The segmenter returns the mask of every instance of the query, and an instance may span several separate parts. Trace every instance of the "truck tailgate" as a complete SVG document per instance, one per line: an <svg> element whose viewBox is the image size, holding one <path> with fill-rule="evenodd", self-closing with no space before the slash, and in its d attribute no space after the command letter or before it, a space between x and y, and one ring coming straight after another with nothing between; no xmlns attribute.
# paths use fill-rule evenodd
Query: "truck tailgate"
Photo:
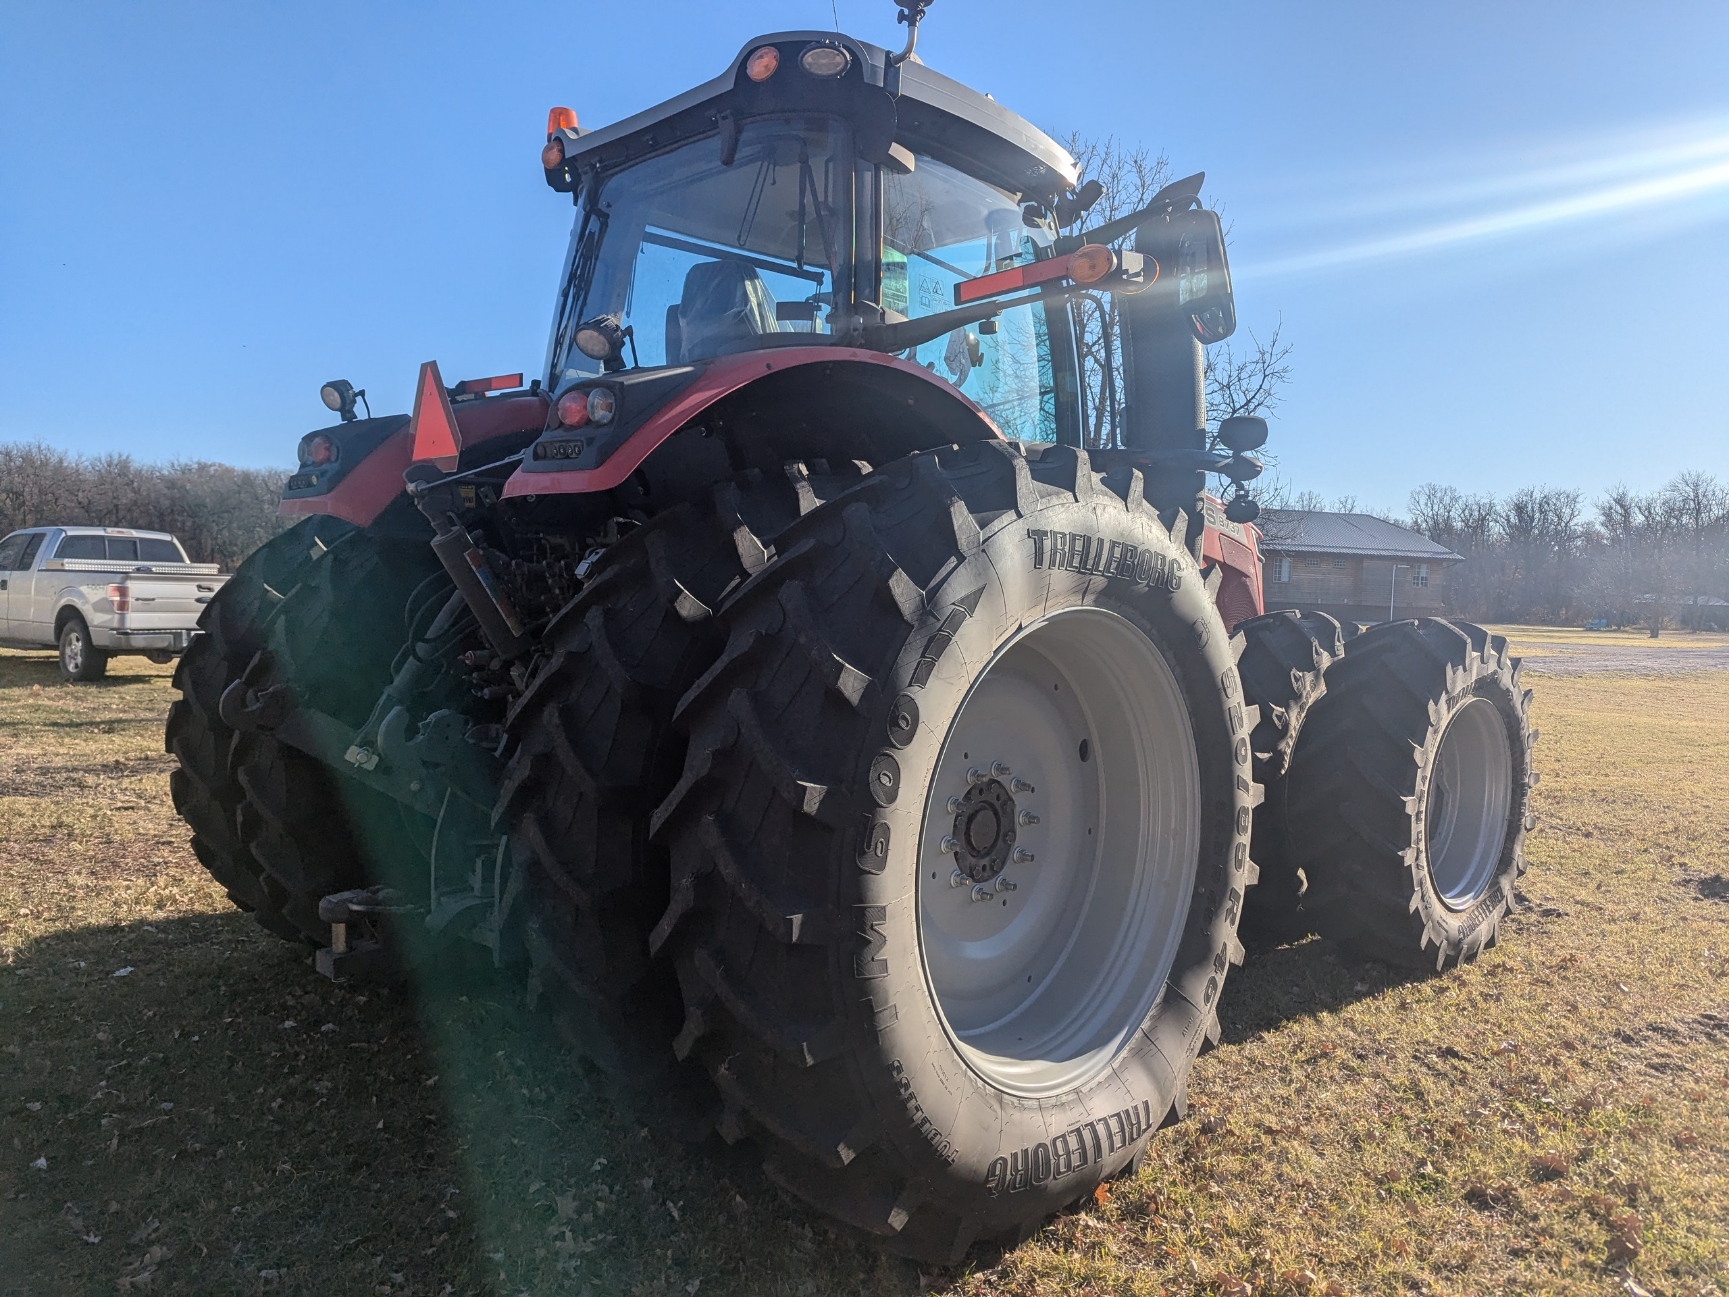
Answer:
<svg viewBox="0 0 1729 1297"><path fill-rule="evenodd" d="M118 586L126 593L114 601L115 629L140 631L190 628L195 623L214 594L226 580L227 576L185 576L154 574L133 574L122 578Z"/></svg>

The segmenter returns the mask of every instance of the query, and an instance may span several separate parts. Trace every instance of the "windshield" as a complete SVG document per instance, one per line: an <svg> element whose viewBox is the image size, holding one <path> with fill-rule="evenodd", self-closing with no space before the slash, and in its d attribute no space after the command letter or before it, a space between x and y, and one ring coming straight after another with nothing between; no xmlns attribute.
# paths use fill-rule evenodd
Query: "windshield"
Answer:
<svg viewBox="0 0 1729 1297"><path fill-rule="evenodd" d="M550 377L555 387L600 372L601 366L570 343L577 323L606 313L633 329L636 362L644 366L685 363L748 347L766 333L829 333L839 285L844 293L850 260L851 158L839 124L825 117L758 120L741 128L731 165L723 165L721 139L708 136L605 178L595 208L580 219L552 348Z"/></svg>
<svg viewBox="0 0 1729 1297"><path fill-rule="evenodd" d="M919 154L909 175L883 170L883 237L881 301L890 320L931 315L955 307L954 287L959 281L1033 261L1051 240L1047 230L1026 226L1017 197L930 157ZM955 330L906 354L949 381L992 416L1007 437L1028 440L1056 440L1058 427L1053 342L1061 342L1068 327L1066 308L1035 303L1004 311L995 322Z"/></svg>

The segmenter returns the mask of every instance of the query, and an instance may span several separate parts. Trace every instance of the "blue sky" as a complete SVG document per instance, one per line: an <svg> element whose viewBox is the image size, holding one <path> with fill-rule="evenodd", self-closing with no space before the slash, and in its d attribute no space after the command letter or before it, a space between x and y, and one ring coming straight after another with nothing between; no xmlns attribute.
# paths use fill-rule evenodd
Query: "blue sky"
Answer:
<svg viewBox="0 0 1729 1297"><path fill-rule="evenodd" d="M1270 444L1291 484L1396 510L1423 480L1488 491L1540 482L1595 492L1617 480L1648 489L1686 466L1729 475L1729 4L1381 3L1034 4L936 0L920 48L927 61L1054 131L1115 135L1168 153L1177 174L1203 169L1231 224L1241 318L1262 335L1282 320L1296 370ZM418 362L436 356L447 378L539 368L571 207L544 187L537 159L547 107L567 103L591 126L634 112L714 74L754 33L835 24L830 0L752 4L70 4L7 2L0 34L0 439L40 438L68 449L284 465L300 433L323 422L318 383L340 374L369 389L375 410L407 408ZM834 0L843 29L882 44L897 38L892 0Z"/></svg>

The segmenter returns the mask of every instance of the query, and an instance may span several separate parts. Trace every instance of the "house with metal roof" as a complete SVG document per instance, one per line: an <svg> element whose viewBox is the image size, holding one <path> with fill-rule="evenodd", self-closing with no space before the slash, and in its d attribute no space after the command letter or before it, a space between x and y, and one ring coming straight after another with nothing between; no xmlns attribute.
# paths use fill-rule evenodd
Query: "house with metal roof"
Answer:
<svg viewBox="0 0 1729 1297"><path fill-rule="evenodd" d="M1446 571L1464 558L1415 531L1367 514L1282 510L1262 514L1265 607L1269 610L1290 608L1327 613L1343 621L1369 623L1405 617L1443 615Z"/></svg>

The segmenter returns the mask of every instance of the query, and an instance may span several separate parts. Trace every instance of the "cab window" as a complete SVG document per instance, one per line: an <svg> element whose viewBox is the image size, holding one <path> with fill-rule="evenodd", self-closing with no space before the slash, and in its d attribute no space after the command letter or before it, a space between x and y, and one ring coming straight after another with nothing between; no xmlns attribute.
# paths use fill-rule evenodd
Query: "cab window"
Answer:
<svg viewBox="0 0 1729 1297"><path fill-rule="evenodd" d="M908 175L885 169L882 173L882 247L880 303L888 320L918 318L954 308L954 286L962 280L1030 262L1050 243L1047 232L1026 226L1017 197L928 156L915 155L915 167ZM1066 307L1031 303L999 314L994 332L978 325L958 329L906 353L908 358L947 380L985 410L1009 438L1040 441L1059 440L1058 363L1054 363L1053 328L1060 338L1069 327Z"/></svg>
<svg viewBox="0 0 1729 1297"><path fill-rule="evenodd" d="M0 571L15 571L23 569L22 555L27 541L32 537L27 533L16 533L0 541Z"/></svg>
<svg viewBox="0 0 1729 1297"><path fill-rule="evenodd" d="M850 279L851 174L842 126L827 118L760 119L744 125L729 163L715 137L704 138L628 168L605 180L596 209L585 218L572 252L571 287L575 306L567 304L555 342L556 383L574 381L600 372L600 365L571 344L577 322L610 313L632 330L636 359L644 366L687 363L751 347L765 334L831 332L830 318Z"/></svg>
<svg viewBox="0 0 1729 1297"><path fill-rule="evenodd" d="M183 563L187 561L177 542L173 539L142 537L137 540L139 559L144 562L163 563Z"/></svg>
<svg viewBox="0 0 1729 1297"><path fill-rule="evenodd" d="M66 535L59 543L55 555L57 559L91 560L105 560L107 556L105 538L99 535Z"/></svg>

